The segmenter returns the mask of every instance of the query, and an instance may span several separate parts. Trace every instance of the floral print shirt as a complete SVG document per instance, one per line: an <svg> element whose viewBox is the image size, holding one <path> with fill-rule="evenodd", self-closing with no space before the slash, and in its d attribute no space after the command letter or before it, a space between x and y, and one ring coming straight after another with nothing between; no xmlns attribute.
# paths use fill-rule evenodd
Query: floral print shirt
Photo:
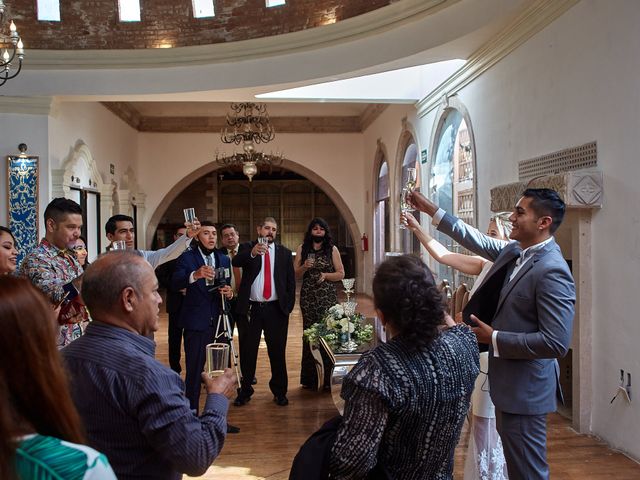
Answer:
<svg viewBox="0 0 640 480"><path fill-rule="evenodd" d="M65 294L64 286L68 284L83 273L83 269L75 257L65 250L60 249L43 238L38 246L25 257L20 266L20 274L28 279L46 295L48 296L53 304L58 304L63 298ZM58 347L61 348L82 335L83 327L82 322L62 325L58 339ZM84 308L83 317L88 318L87 312Z"/></svg>

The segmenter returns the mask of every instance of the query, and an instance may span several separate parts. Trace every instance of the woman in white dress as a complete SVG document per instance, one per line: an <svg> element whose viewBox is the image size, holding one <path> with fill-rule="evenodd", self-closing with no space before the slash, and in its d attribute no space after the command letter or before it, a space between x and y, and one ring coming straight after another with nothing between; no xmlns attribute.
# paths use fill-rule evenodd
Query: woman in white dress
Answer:
<svg viewBox="0 0 640 480"><path fill-rule="evenodd" d="M480 373L476 381L472 399L472 412L473 418L465 467L464 480L503 480L508 478L501 440L495 426L495 408L489 395L488 364L488 352L481 352L480 357ZM493 263L481 257L451 252L421 228L419 222L408 212L406 218L406 224L433 258L438 262L456 269L468 275L478 275L469 296L475 292L491 267ZM491 237L502 240L508 241L512 226L508 219L510 212L501 212L491 217L487 233ZM461 321L460 317L455 321Z"/></svg>

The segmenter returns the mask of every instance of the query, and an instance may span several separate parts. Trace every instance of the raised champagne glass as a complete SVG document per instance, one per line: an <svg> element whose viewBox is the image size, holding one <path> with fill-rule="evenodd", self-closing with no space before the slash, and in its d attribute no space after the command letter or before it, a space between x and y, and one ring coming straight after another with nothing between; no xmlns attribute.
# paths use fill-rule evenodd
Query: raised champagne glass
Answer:
<svg viewBox="0 0 640 480"><path fill-rule="evenodd" d="M407 168L406 171L407 177L405 185L401 191L400 200L400 205L401 213L405 214L413 209L409 203L408 198L409 194L414 190L417 184L417 172L416 168ZM400 222L399 227L401 229L407 229L406 223Z"/></svg>

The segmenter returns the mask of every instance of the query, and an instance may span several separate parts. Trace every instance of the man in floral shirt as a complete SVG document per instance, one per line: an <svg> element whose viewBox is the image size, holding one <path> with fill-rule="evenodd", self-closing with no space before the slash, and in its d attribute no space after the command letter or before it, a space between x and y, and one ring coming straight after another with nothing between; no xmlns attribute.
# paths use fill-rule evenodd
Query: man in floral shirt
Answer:
<svg viewBox="0 0 640 480"><path fill-rule="evenodd" d="M83 222L81 207L74 201L64 198L54 198L45 210L44 215L46 230L45 236L34 250L27 254L20 267L20 274L30 279L32 283L48 296L53 305L62 304L58 320L61 326L57 346L61 348L82 335L82 328L88 319L88 314L78 295L81 282L82 268L69 249L78 239Z"/></svg>

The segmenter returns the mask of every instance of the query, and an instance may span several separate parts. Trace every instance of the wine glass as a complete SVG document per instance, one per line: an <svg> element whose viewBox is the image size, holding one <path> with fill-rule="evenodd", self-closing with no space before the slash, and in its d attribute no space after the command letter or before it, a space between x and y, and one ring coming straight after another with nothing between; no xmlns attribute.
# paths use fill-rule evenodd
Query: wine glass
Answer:
<svg viewBox="0 0 640 480"><path fill-rule="evenodd" d="M355 278L343 278L342 281L345 293L347 297L347 302L349 301L350 297L351 294L354 293Z"/></svg>

